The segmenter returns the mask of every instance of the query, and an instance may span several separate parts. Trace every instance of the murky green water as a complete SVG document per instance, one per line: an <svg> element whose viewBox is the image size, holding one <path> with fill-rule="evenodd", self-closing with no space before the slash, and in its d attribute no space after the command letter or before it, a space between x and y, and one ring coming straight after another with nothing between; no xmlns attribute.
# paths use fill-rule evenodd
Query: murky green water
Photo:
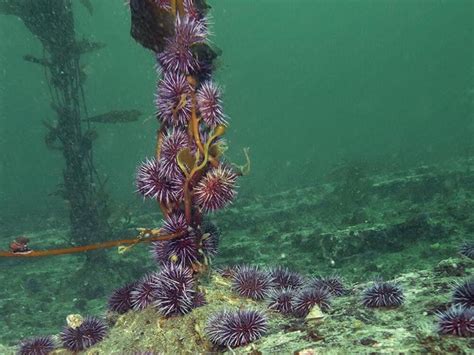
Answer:
<svg viewBox="0 0 474 355"><path fill-rule="evenodd" d="M474 151L474 2L469 0L437 1L409 1L213 0L211 14L212 43L223 51L217 62L215 78L224 88L224 108L230 119L227 158L237 164L244 164L243 148L250 147L251 175L239 178L239 191L235 206L212 217L223 231L222 252L215 261L218 265L241 262L286 265L305 273L334 271L352 280L363 281L363 275L395 277L402 273L431 267L444 258L454 256L461 240L473 240L472 158ZM135 192L135 171L140 161L154 154L157 128L154 101L157 79L154 56L130 37L130 10L122 1L92 1L92 15L82 1L72 0L76 37L106 44L104 48L81 56L80 68L87 77L82 86L89 117L113 110L140 110L142 114L137 122L113 124L91 123L98 137L93 143L93 160L97 173L110 195L110 224L116 239L132 237L134 227L158 227L162 218L155 202L144 202ZM56 120L43 67L22 59L26 54L42 59L45 48L17 16L0 14L0 250L6 250L15 236L26 235L41 249L67 246L70 204L55 193L63 179L64 160L61 153L45 146L46 122L54 124ZM115 288L154 267L146 247L140 246L127 258L109 250L97 279L75 273L82 266L84 256L62 256L43 259L0 259L0 343L11 344L26 336L58 332L70 313L103 314L108 294ZM308 242L308 238L348 235L353 226L376 229L385 224L389 238L399 238L397 233L414 236L408 242L381 248L348 246L349 240L327 245L328 250L321 251L321 244ZM11 0L0 0L0 12L5 12ZM423 250L431 246L431 252L423 256ZM387 184L401 178L401 184ZM115 277L106 277L114 269Z"/></svg>

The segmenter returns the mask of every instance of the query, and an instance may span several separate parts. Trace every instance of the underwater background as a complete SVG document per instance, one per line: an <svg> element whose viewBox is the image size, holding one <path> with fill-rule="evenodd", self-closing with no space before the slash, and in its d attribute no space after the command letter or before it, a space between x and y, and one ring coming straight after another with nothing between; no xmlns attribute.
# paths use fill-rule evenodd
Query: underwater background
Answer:
<svg viewBox="0 0 474 355"><path fill-rule="evenodd" d="M454 260L446 270L438 263L457 256L459 244L474 240L474 2L469 0L439 1L409 1L213 0L211 4L212 43L223 52L217 60L216 80L223 86L225 109L231 120L227 135L229 160L241 164L245 159L243 148L250 147L251 173L239 179L238 197L230 207L211 216L222 232L221 248L214 265L249 263L263 266L284 265L302 273L338 274L349 282L368 282L379 276L388 278L440 267L447 296L449 283L470 277L471 259ZM137 163L154 154L157 127L154 100L157 79L153 55L130 37L130 10L122 1L93 1L93 14L81 1L72 0L77 37L104 43L105 47L80 59L87 78L83 87L90 117L107 111L136 109L143 113L136 122L91 125L98 136L94 143L94 165L106 183L110 212L109 220L117 239L134 236L134 228L158 226L162 218L157 205L136 195L135 178ZM40 57L44 48L16 16L0 16L0 247L4 251L15 237L25 235L38 250L66 246L69 232L68 205L56 192L63 177L63 156L45 147L45 121L55 121L42 68L21 59L28 54ZM9 346L28 336L58 333L70 313L103 314L110 292L125 283L137 278L155 267L147 246L142 245L122 256L111 248L97 260L93 272L84 272L82 254L33 259L0 259L0 343ZM468 352L472 342L458 342L456 350ZM425 295L427 303L436 308L435 295Z"/></svg>

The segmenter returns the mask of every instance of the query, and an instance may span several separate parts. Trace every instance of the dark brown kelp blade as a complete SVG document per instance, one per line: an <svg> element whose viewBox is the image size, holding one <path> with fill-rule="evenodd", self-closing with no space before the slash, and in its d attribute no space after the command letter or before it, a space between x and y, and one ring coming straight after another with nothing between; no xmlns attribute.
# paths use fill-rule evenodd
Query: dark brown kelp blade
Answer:
<svg viewBox="0 0 474 355"><path fill-rule="evenodd" d="M115 110L106 113L90 117L86 120L91 122L102 123L121 123L132 122L137 121L142 114L139 110Z"/></svg>
<svg viewBox="0 0 474 355"><path fill-rule="evenodd" d="M131 34L134 39L143 46L158 53L162 51L166 44L165 39L174 33L174 18L172 14L159 8L158 7L153 0L130 0L131 22Z"/></svg>

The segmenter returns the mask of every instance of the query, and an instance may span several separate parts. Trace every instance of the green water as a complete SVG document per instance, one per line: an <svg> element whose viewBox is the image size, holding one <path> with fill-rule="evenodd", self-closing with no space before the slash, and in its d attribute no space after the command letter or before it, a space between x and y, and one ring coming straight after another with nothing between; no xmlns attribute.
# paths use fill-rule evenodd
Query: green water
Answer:
<svg viewBox="0 0 474 355"><path fill-rule="evenodd" d="M225 110L231 119L227 135L230 160L240 164L244 162L243 148L250 147L252 169L250 175L239 180L238 210L230 215L222 214L230 236L218 264L235 261L231 246L238 244L238 228L231 229L234 220L257 249L263 244L262 264L284 254L293 256L283 264L315 271L307 263L297 264L299 240L283 247L268 248L268 243L280 244L276 238L265 242L257 238L279 234L283 228L279 223L288 218L289 232L299 232L298 216L272 215L277 198L268 197L290 189L315 188L330 181L330 173L337 165L354 164L365 170L362 175L386 174L426 165L448 164L445 171L455 170L449 164L457 159L472 159L474 152L474 2L470 0L321 1L317 0L212 0L212 42L222 50L215 78L225 89ZM119 219L126 213L156 225L161 218L155 203L144 202L135 192L134 177L137 163L154 154L157 124L153 102L157 79L154 56L131 38L129 8L120 1L93 1L93 16L77 0L73 0L77 39L83 37L107 44L104 49L84 56L81 62L88 77L84 85L85 98L90 115L116 110L137 109L143 112L138 122L110 125L93 125L99 134L94 146L94 161L100 176L108 178L107 189L111 196L112 214ZM46 148L44 142L45 128L42 122L54 119L49 92L41 68L21 59L26 53L41 57L43 50L40 43L15 16L0 16L0 249L6 249L15 236L26 234L41 239L43 230L68 228L67 204L53 193L62 180L63 160L61 155ZM93 279L85 286L68 279L54 280L63 264L72 273L79 259L67 256L36 261L0 261L2 285L0 328L9 330L7 336L0 335L0 343L10 344L41 329L45 317L46 333L59 329L66 315L72 313L100 313L113 283L81 294L81 308L71 301L78 288L92 288ZM391 217L408 219L421 213L440 216L435 206L409 204L406 197L395 197L393 210L377 217L368 213L360 219L380 223ZM450 256L456 248L449 236L457 241L472 238L473 223L454 218L445 224L463 231L456 234L446 227L435 253L440 258ZM122 278L130 280L153 267L144 249L125 261L117 282ZM345 211L324 209L323 202L303 221L320 219L336 228L344 228ZM380 267L372 272L393 275L422 266L416 260L425 245L413 245L413 265ZM473 203L451 192L443 195L445 205L462 206L472 214ZM351 273L364 256L336 266L350 278L362 279ZM368 200L343 201L344 192L333 205L348 203L352 211L368 207ZM253 230L248 230L246 208L255 208L259 214ZM256 262L257 253L248 252L241 261ZM43 276L29 275L33 268L44 270ZM472 182L461 185L458 189L472 190ZM12 301L15 297L28 300L29 304ZM322 262L320 268L330 272L330 265ZM65 232L56 238L59 243L65 240ZM115 263L123 263L112 251ZM47 290L57 282L54 293ZM44 304L56 302L55 308ZM56 240L50 233L48 241Z"/></svg>
<svg viewBox="0 0 474 355"><path fill-rule="evenodd" d="M473 67L473 5L472 1L296 1L292 2L271 0L254 2L221 1L212 3L213 40L222 50L217 77L225 88L225 107L232 123L229 134L231 158L242 159L240 150L248 145L251 149L253 165L252 176L241 182L242 190L250 189L254 193L280 190L296 182L311 183L340 161L354 159L377 159L410 162L462 154L472 143L472 107ZM136 163L152 152L156 122L153 117L153 93L156 80L152 56L129 37L129 16L127 8L117 0L94 3L94 17L78 4L76 11L78 34L107 44L106 48L85 58L83 62L89 76L85 88L89 111L99 113L113 109L137 108L144 112L143 122L113 127L97 127L100 136L96 148L97 164L102 172L110 177L112 193L122 201L133 201L133 176ZM52 116L41 70L20 59L24 54L41 54L41 46L15 17L1 17L1 88L2 216L56 209L61 202L51 199L45 192L53 191L61 171L61 159L44 148L42 121Z"/></svg>

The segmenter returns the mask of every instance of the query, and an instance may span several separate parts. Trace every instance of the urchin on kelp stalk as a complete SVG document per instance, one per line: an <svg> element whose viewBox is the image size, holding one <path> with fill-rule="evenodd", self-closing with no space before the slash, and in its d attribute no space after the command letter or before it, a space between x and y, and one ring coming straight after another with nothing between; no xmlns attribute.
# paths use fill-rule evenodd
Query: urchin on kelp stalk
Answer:
<svg viewBox="0 0 474 355"><path fill-rule="evenodd" d="M137 189L143 196L157 201L164 217L163 233L177 235L172 239L153 243L153 255L160 264L172 263L191 268L196 272L202 270L216 251L218 234L214 225L204 222L203 215L223 208L234 200L237 177L248 171L249 165L239 167L224 162L222 158L226 147L223 137L228 123L222 107L222 95L220 87L215 83L212 76L217 52L208 42L209 30L206 15L209 8L204 0L130 0L132 22L131 35L143 46L152 50L156 56L159 79L156 96L157 118L160 124L157 134L157 143L154 156L145 160L138 168L136 180Z"/></svg>

